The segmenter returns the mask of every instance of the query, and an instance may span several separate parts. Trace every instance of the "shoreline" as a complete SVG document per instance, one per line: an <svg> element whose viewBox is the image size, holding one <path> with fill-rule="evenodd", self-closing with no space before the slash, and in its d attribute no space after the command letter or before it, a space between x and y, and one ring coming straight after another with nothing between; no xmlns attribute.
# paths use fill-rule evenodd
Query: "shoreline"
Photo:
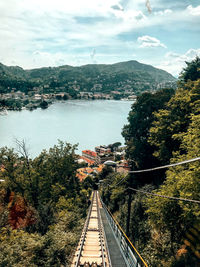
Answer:
<svg viewBox="0 0 200 267"><path fill-rule="evenodd" d="M47 100L37 101L37 102L26 105L21 106L20 108L9 106L4 106L0 107L0 115L8 115L8 111L20 111L27 110L31 111L35 110L39 108L43 109L47 109L52 105L56 103L65 103L69 101L77 101L75 100L83 101L88 100L86 101L91 101L91 102L99 100L110 101L135 101L136 99L137 98L132 99L124 98L119 99L109 98L106 99L104 98L93 99L89 98L90 99L82 98L72 98L70 99L65 100L61 99L62 100L56 99L50 99L53 101L45 101ZM47 103L45 107L41 106L42 103Z"/></svg>

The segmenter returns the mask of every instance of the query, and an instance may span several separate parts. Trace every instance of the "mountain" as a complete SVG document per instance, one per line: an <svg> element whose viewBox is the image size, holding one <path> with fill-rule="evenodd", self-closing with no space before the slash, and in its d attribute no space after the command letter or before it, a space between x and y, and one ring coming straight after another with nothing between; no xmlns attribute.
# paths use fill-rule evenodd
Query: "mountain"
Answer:
<svg viewBox="0 0 200 267"><path fill-rule="evenodd" d="M17 66L6 66L0 63L0 92L3 93L8 92L11 90L18 90L26 92L32 91L36 87L43 88L43 92L50 93L48 92L61 91L67 92L70 90L74 90L77 92L81 91L94 92L101 92L108 93L112 91L117 91L122 93L125 91L131 91L136 94L138 94L144 91L156 90L165 87L176 87L176 79L170 74L163 70L154 67L150 65L143 64L133 60L131 61L107 65L105 64L91 64L78 67L74 67L67 65L56 67L49 67L25 70Z"/></svg>

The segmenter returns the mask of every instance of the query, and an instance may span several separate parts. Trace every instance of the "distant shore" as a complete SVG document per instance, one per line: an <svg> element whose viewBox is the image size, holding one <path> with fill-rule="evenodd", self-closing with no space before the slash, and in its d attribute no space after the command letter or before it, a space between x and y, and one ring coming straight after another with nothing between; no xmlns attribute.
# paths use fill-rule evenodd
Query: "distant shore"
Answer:
<svg viewBox="0 0 200 267"><path fill-rule="evenodd" d="M136 100L137 95L131 94L120 94L117 92L110 94L100 93L96 94L88 92L81 92L75 97L74 98L65 93L49 94L37 94L27 95L19 91L15 93L13 93L1 94L0 99L0 115L6 115L7 110L18 111L24 110L24 109L32 111L33 110L39 108L45 109L47 108L52 104L59 101L76 100L92 100L90 101L99 100L113 100L132 101Z"/></svg>

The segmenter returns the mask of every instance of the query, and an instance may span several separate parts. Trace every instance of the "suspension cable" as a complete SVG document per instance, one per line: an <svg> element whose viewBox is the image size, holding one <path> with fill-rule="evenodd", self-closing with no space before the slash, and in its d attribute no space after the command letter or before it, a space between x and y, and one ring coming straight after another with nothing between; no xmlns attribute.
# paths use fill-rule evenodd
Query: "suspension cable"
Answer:
<svg viewBox="0 0 200 267"><path fill-rule="evenodd" d="M129 171L127 175L120 180L119 182L112 186L109 187L111 188L115 187L117 186L125 180L129 173L139 173L152 171L162 169L176 166L181 165L188 163L194 162L200 160L200 157L199 157L183 161L176 163L171 164L162 166L149 169L140 170L134 171ZM184 198L172 197L164 195L157 194L155 193L151 193L146 191L133 188L129 188L125 189L125 191L128 189L139 192L146 194L152 195L156 196L170 199L174 200L178 200L183 201L196 203L200 204L200 201L196 200L186 199Z"/></svg>
<svg viewBox="0 0 200 267"><path fill-rule="evenodd" d="M181 198L176 197L172 197L164 195L162 195L154 193L149 192L142 190L137 189L129 187L126 189L124 190L128 190L129 189L137 192L141 192L142 193L156 196L170 199L175 200L176 200L191 202L200 204L200 201L196 200Z"/></svg>
<svg viewBox="0 0 200 267"><path fill-rule="evenodd" d="M158 167L147 169L133 171L129 171L126 176L122 178L119 182L112 186L109 187L111 188L115 187L121 183L125 180L129 173L137 173L148 172L157 170L171 167L181 165L188 163L193 162L200 160L200 157L196 157L198 158L192 158L194 159L187 160L180 162L171 164Z"/></svg>
<svg viewBox="0 0 200 267"><path fill-rule="evenodd" d="M158 167L147 169L133 171L129 171L129 173L137 173L148 172L161 169L167 168L180 165L196 161L200 160L200 157L196 157L198 158L192 158L194 159L187 160L180 162L171 164Z"/></svg>

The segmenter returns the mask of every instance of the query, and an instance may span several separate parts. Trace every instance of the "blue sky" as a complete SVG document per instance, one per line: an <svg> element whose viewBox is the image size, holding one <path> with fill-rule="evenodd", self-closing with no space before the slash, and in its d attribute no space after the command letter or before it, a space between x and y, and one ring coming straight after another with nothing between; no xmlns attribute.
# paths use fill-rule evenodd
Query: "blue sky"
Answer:
<svg viewBox="0 0 200 267"><path fill-rule="evenodd" d="M192 60L196 55L200 55L200 0L117 0L20 0L7 0L0 2L0 62L7 65L17 65L27 69L48 66L71 65L76 66L94 63L104 63L109 64L123 61L134 60L161 68L176 76L180 73L181 69L185 66L183 62Z"/></svg>

